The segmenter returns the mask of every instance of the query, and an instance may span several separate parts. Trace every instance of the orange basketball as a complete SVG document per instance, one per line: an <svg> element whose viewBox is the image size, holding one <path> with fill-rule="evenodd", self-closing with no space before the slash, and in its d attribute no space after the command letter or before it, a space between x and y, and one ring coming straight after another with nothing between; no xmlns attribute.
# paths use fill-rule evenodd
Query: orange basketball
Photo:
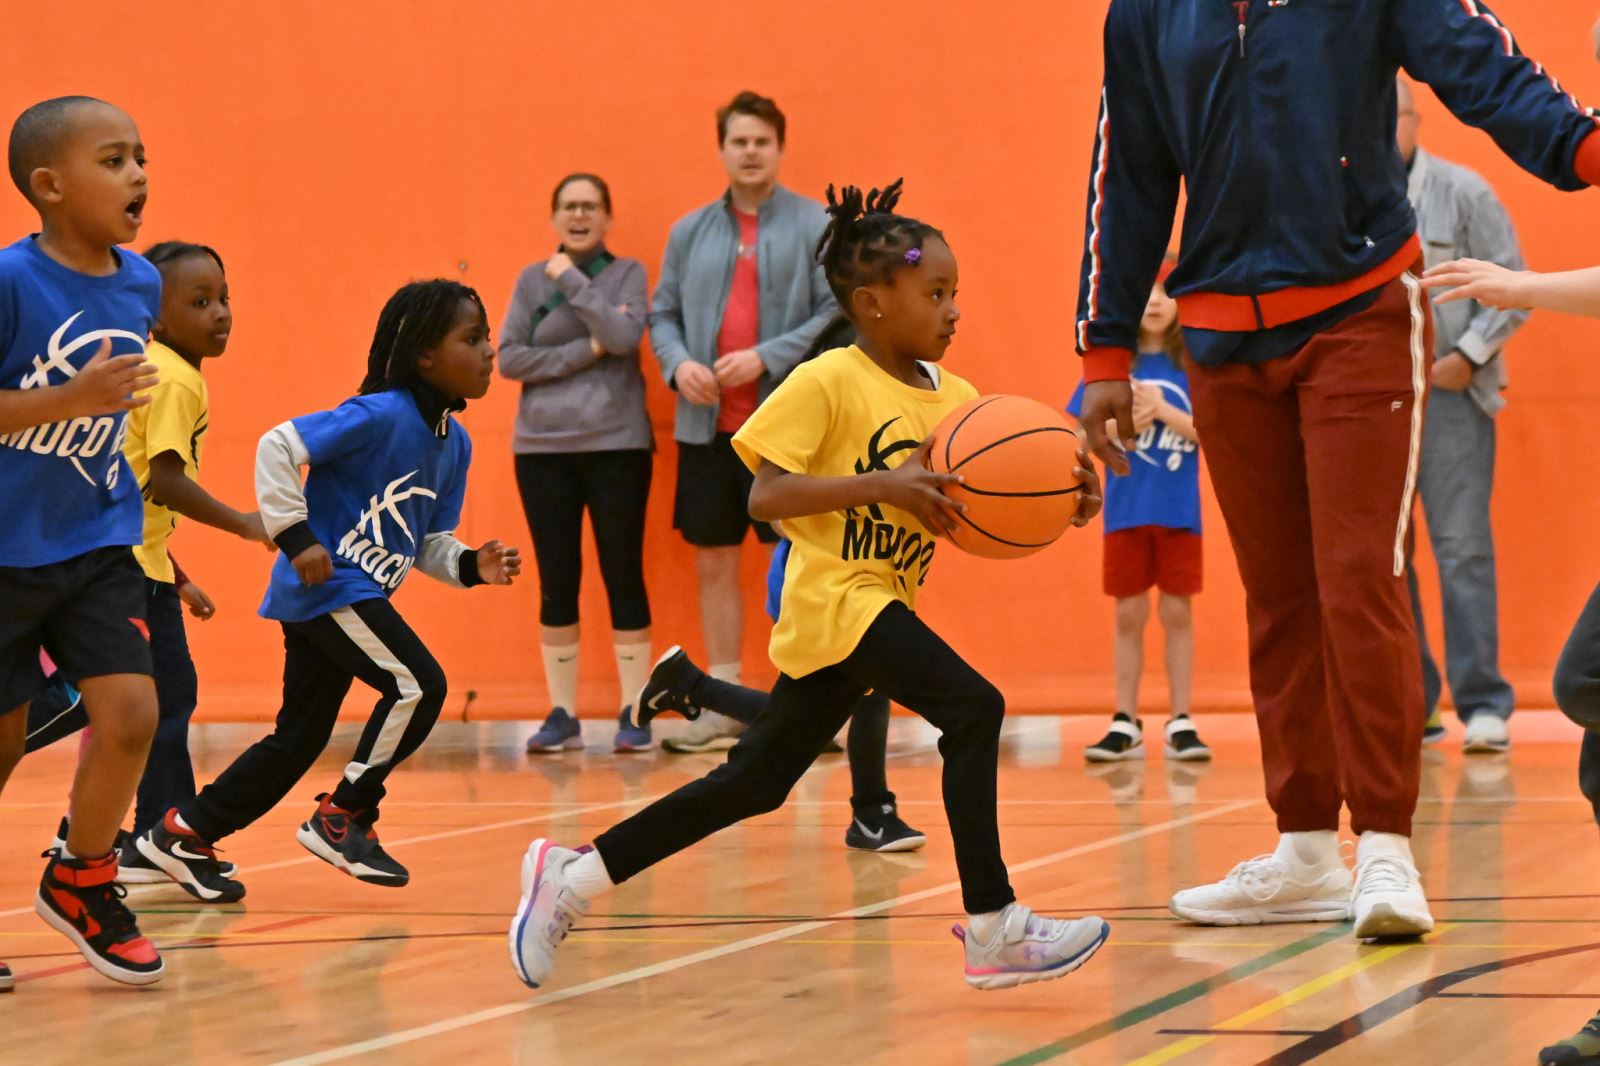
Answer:
<svg viewBox="0 0 1600 1066"><path fill-rule="evenodd" d="M1080 483L1074 472L1079 444L1076 428L1064 415L1037 401L1019 396L994 395L976 398L950 413L935 430L930 464L935 472L960 474L965 483L948 487L947 495L968 507L953 538L958 548L986 558L1018 558L1045 548L1063 533L1078 510Z"/></svg>

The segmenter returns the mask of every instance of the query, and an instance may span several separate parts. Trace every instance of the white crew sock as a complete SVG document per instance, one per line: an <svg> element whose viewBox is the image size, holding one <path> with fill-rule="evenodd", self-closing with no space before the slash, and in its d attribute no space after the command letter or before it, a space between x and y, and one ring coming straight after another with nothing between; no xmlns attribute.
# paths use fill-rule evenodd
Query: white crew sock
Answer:
<svg viewBox="0 0 1600 1066"><path fill-rule="evenodd" d="M621 688L621 708L625 710L632 707L647 679L652 665L650 655L651 645L647 642L635 644L613 644L618 677Z"/></svg>
<svg viewBox="0 0 1600 1066"><path fill-rule="evenodd" d="M582 854L565 868L562 876L577 895L584 900L588 901L615 887L600 855L597 850L591 850Z"/></svg>
<svg viewBox="0 0 1600 1066"><path fill-rule="evenodd" d="M1278 858L1293 865L1323 867L1341 863L1336 830L1282 833L1275 853Z"/></svg>
<svg viewBox="0 0 1600 1066"><path fill-rule="evenodd" d="M1357 861L1361 862L1373 857L1384 856L1399 858L1410 865L1415 866L1409 838L1396 834L1369 831L1360 835L1357 851Z"/></svg>
<svg viewBox="0 0 1600 1066"><path fill-rule="evenodd" d="M541 645L547 688L552 708L561 708L576 716L579 645L559 646Z"/></svg>
<svg viewBox="0 0 1600 1066"><path fill-rule="evenodd" d="M979 943L988 944L993 942L1000 930L1007 912L1013 904L1009 904L1004 908L991 912L968 915L968 925L969 935L973 936Z"/></svg>
<svg viewBox="0 0 1600 1066"><path fill-rule="evenodd" d="M733 684L741 684L741 664L736 661L731 663L713 664L705 671L708 675L716 679Z"/></svg>

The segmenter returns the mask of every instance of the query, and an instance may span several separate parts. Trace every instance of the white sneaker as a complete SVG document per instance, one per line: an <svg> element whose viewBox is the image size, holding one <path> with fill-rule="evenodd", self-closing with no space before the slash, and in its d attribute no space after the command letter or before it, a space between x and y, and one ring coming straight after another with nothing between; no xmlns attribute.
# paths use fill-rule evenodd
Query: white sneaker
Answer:
<svg viewBox="0 0 1600 1066"><path fill-rule="evenodd" d="M1420 881L1420 876L1411 859L1409 840L1392 834L1364 833L1360 841L1352 902L1356 937L1361 939L1419 936L1432 930L1434 924Z"/></svg>
<svg viewBox="0 0 1600 1066"><path fill-rule="evenodd" d="M733 747L746 727L733 719L716 712L702 710L698 717L679 735L663 739L661 745L664 750L674 753L696 753L725 751Z"/></svg>
<svg viewBox="0 0 1600 1066"><path fill-rule="evenodd" d="M1296 859L1292 845L1293 834L1285 834L1279 852L1250 859L1235 866L1222 881L1179 891L1172 897L1169 906L1174 915L1199 924L1227 926L1303 922L1337 922L1349 919L1352 877L1335 850L1331 858L1315 866Z"/></svg>
<svg viewBox="0 0 1600 1066"><path fill-rule="evenodd" d="M1472 716L1466 724L1463 749L1467 754L1507 752L1510 744L1509 729L1506 721L1494 715L1483 713L1479 713Z"/></svg>
<svg viewBox="0 0 1600 1066"><path fill-rule="evenodd" d="M973 933L957 924L951 931L965 945L965 974L968 984L981 990L992 990L1059 978L1082 966L1104 943L1109 935L1109 925L1099 917L1089 916L1073 920L1051 919L1038 916L1025 906L1014 902L1008 906L991 943L981 943Z"/></svg>
<svg viewBox="0 0 1600 1066"><path fill-rule="evenodd" d="M568 934L575 920L587 913L588 905L567 883L563 875L569 864L580 857L581 852L557 846L542 837L529 844L521 866L521 899L510 926L508 938L512 963L520 979L531 988L538 988L548 977L553 967L555 951Z"/></svg>

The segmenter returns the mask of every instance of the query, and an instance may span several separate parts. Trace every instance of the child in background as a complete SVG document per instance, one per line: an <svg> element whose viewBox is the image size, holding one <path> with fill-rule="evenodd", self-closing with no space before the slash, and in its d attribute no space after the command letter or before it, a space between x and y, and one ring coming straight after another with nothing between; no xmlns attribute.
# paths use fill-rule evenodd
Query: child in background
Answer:
<svg viewBox="0 0 1600 1066"><path fill-rule="evenodd" d="M1165 731L1167 758L1183 761L1207 761L1212 752L1200 739L1190 715L1194 646L1191 599L1202 587L1198 452L1176 304L1161 285L1175 262L1170 256L1149 298L1140 326L1139 353L1132 369L1137 447L1128 476L1107 472L1103 556L1103 591L1116 600L1115 668L1116 708L1108 734L1085 750L1086 760L1099 763L1144 758L1142 722L1138 715L1138 695L1144 660L1144 631L1150 615L1149 589L1158 588L1157 613L1164 632L1171 713ZM1080 418L1084 386L1080 383L1067 408Z"/></svg>
<svg viewBox="0 0 1600 1066"><path fill-rule="evenodd" d="M142 512L137 485L121 449L129 411L144 406L157 377L145 356L146 340L160 309L160 276L144 258L118 247L137 238L148 194L144 146L130 116L101 100L76 96L47 100L23 111L9 133L8 162L11 179L41 218L41 230L0 251L0 487L7 511L0 525L0 787L24 753L28 703L46 689L40 648L78 683L94 733L82 753L70 800L71 828L61 849L51 849L33 906L44 921L69 939L95 971L124 984L149 984L162 977L163 961L122 902L113 843L140 779L157 716L142 578L131 548L141 542ZM11 971L0 963L0 991L13 985Z"/></svg>
<svg viewBox="0 0 1600 1066"><path fill-rule="evenodd" d="M379 317L360 394L330 411L294 418L264 435L257 453L256 491L265 527L281 549L260 614L281 622L285 635L285 696L272 733L246 750L194 799L178 805L137 841L138 849L200 901L229 902L244 896L244 885L221 874L213 856L216 841L256 821L286 796L326 747L347 691L358 677L380 696L337 788L318 797L318 807L296 834L303 847L338 869L370 884L403 886L409 871L383 850L373 829L388 775L426 740L446 696L446 676L429 651L388 600L412 567L455 587L510 583L520 570L519 552L492 540L474 552L452 535L461 515L472 445L453 414L487 392L495 359L483 306L475 291L452 281L409 283L390 299ZM299 467L310 467L302 486Z"/></svg>

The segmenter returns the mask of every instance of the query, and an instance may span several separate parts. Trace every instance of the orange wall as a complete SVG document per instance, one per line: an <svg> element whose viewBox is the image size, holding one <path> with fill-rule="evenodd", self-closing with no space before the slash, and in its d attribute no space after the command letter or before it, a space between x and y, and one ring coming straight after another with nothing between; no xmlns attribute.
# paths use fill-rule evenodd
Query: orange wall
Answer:
<svg viewBox="0 0 1600 1066"><path fill-rule="evenodd" d="M227 259L238 321L230 353L207 368L214 401L203 480L223 499L246 505L255 439L284 417L337 403L358 383L376 313L391 290L414 276L459 276L480 289L497 324L518 269L551 249L545 207L553 179L571 169L594 169L610 178L619 210L611 247L656 269L670 222L720 192L712 111L747 86L775 95L791 118L786 184L815 196L828 181L908 180L907 209L945 228L963 266L963 329L951 366L986 390L1064 401L1078 374L1069 339L1090 136L1100 83L1099 30L1105 0L1016 0L1007 4L811 1L803 5L706 0L561 5L514 0L462 3L285 0L196 7L157 3L115 13L92 6L13 5L0 38L0 113L7 121L32 101L73 91L108 97L134 114L151 152L153 195L141 244L173 236L213 243ZM1528 702L1545 701L1550 664L1600 569L1600 493L1594 492L1599 325L1538 316L1513 343L1514 393L1501 425L1499 524L1505 666ZM1017 709L1099 708L1109 702L1110 604L1099 592L1099 531L1091 527L1029 561L987 564L942 548L925 610L935 626L1009 693ZM515 588L452 591L415 578L397 600L452 676L451 715L476 690L475 714L543 714L532 575ZM276 626L254 617L268 565L259 551L192 523L174 538L178 554L221 606L215 621L190 626L206 717L258 715L275 711L282 652ZM1524 175L1422 93L1427 146L1482 170L1506 198L1534 265L1566 268L1600 259L1600 192L1564 197ZM1198 683L1202 705L1241 705L1245 692L1242 597L1220 520L1207 498L1209 590L1198 600ZM691 554L670 531L670 399L652 371L650 404L663 450L649 524L648 571L659 637L700 649ZM528 543L512 480L509 441L516 389L502 381L464 416L477 448L462 535ZM1496 6L1523 43L1581 96L1600 103L1600 75L1588 46L1592 0L1502 0ZM603 598L596 579L585 587L585 712L615 707ZM34 225L20 197L0 194L0 234L22 234ZM765 665L763 627L751 626L746 661ZM766 562L754 549L746 556L753 587Z"/></svg>

